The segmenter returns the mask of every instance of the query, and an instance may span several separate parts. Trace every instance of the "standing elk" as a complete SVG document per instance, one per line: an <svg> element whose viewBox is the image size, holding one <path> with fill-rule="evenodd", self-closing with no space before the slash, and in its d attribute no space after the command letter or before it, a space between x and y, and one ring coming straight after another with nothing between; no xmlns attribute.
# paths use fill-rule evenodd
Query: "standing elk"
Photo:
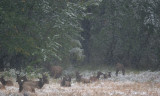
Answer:
<svg viewBox="0 0 160 96"><path fill-rule="evenodd" d="M49 70L50 71L50 75L56 79L60 77L62 74L62 67L60 66L52 66L49 64L46 65L46 66Z"/></svg>
<svg viewBox="0 0 160 96"><path fill-rule="evenodd" d="M125 68L123 64L117 63L116 66L116 76L118 76L118 72L121 71L122 71L122 74L125 75Z"/></svg>
<svg viewBox="0 0 160 96"><path fill-rule="evenodd" d="M9 80L7 82L4 78L4 77L3 75L0 79L1 82L3 86L13 86L13 82Z"/></svg>

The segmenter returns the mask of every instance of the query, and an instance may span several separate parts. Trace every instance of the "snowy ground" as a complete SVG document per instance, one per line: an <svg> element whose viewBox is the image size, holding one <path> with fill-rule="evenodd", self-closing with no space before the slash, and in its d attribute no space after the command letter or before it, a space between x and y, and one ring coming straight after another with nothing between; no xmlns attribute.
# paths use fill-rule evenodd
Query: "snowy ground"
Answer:
<svg viewBox="0 0 160 96"><path fill-rule="evenodd" d="M36 92L34 93L26 93L31 95L28 96L160 96L160 71L156 72L144 71L146 72L141 72L137 74L131 73L129 73L124 76L120 75L117 77L113 74L111 78L109 79L104 80L103 78L96 82L87 84L77 83L75 82L75 78L72 79L72 83L71 87L61 87L59 83L60 83L60 80L58 80L50 79L50 84L48 84L44 85L42 89L36 89ZM4 90L0 90L0 96L23 96L22 93L18 93L18 85L16 82L13 87L6 87L6 89ZM85 71L87 72L82 72L82 75L88 78L96 72L89 72ZM111 72L113 73L115 73L116 72Z"/></svg>

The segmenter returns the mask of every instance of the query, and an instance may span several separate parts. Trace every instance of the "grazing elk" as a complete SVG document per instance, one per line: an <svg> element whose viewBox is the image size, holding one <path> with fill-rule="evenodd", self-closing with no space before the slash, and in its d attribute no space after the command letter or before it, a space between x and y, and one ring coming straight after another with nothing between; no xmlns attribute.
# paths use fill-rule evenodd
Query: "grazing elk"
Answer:
<svg viewBox="0 0 160 96"><path fill-rule="evenodd" d="M93 82L99 80L100 76L104 74L103 73L99 71L98 73L97 71L97 76L94 76L90 77L90 80Z"/></svg>
<svg viewBox="0 0 160 96"><path fill-rule="evenodd" d="M61 86L67 87L71 87L71 76L67 76L63 77L63 78L61 82Z"/></svg>
<svg viewBox="0 0 160 96"><path fill-rule="evenodd" d="M118 72L121 71L122 71L122 74L125 75L125 69L123 64L117 63L116 66L116 76L118 76Z"/></svg>
<svg viewBox="0 0 160 96"><path fill-rule="evenodd" d="M9 80L7 82L4 78L4 77L3 75L0 79L1 82L3 86L13 86L13 82Z"/></svg>
<svg viewBox="0 0 160 96"><path fill-rule="evenodd" d="M104 79L111 78L111 72L108 72L108 74L103 74Z"/></svg>
<svg viewBox="0 0 160 96"><path fill-rule="evenodd" d="M60 66L52 66L48 64L48 65L45 66L49 69L51 76L53 76L55 79L60 77L62 74L62 67Z"/></svg>
<svg viewBox="0 0 160 96"><path fill-rule="evenodd" d="M82 74L81 76L79 72L76 72L76 81L79 82L86 83L90 83L90 79L82 78Z"/></svg>

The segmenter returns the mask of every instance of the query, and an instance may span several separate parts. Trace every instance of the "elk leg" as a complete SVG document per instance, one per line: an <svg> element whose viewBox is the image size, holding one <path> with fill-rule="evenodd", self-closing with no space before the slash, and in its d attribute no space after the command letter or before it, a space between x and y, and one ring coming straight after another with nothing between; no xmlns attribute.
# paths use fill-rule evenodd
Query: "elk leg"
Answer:
<svg viewBox="0 0 160 96"><path fill-rule="evenodd" d="M116 76L118 76L119 69L116 69Z"/></svg>
<svg viewBox="0 0 160 96"><path fill-rule="evenodd" d="M125 75L125 69L123 67L122 72L122 74Z"/></svg>

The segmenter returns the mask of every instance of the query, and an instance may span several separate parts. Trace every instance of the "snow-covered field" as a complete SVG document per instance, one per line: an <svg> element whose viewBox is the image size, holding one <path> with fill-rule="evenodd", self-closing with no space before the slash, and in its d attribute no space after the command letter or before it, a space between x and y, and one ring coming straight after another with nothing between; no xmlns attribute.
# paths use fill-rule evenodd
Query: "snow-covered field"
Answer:
<svg viewBox="0 0 160 96"><path fill-rule="evenodd" d="M141 72L137 74L132 73L128 73L124 76L123 76L120 74L117 78L114 73L113 71L112 73L112 77L108 79L104 80L103 78L96 82L90 83L89 84L77 83L75 82L75 78L72 79L72 83L71 87L61 87L60 84L60 79L58 80L50 79L50 84L48 84L44 85L42 89L36 89L36 92L34 93L23 93L24 94L31 94L29 95L24 95L27 96L160 96L160 71L156 72L144 71L146 72ZM15 82L13 87L6 87L6 89L4 90L0 90L0 96L23 96L22 93L19 93L18 92L18 84L16 83ZM93 72L91 72L85 71L87 72L82 72L82 75L87 78L89 78L89 76L93 75Z"/></svg>

